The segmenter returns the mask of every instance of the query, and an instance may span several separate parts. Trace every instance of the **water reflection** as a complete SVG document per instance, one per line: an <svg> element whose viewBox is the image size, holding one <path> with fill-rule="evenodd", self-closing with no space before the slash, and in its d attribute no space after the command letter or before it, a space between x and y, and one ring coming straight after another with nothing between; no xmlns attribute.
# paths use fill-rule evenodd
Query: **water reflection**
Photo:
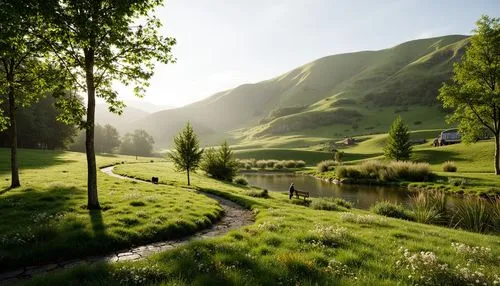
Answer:
<svg viewBox="0 0 500 286"><path fill-rule="evenodd" d="M288 188L291 182L294 182L297 190L310 192L311 197L340 197L345 199L354 203L356 208L367 209L378 201L386 200L403 204L408 206L409 200L409 194L404 188L392 186L378 186L356 185L347 185L349 184L338 185L323 181L310 176L290 174L283 174L244 174L250 184L256 186L272 191L281 192L288 192Z"/></svg>

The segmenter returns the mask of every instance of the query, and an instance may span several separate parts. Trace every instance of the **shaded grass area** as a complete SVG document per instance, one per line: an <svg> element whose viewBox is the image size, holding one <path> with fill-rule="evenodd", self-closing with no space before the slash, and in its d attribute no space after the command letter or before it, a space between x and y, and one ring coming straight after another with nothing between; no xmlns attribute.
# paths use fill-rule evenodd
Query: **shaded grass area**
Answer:
<svg viewBox="0 0 500 286"><path fill-rule="evenodd" d="M296 205L290 202L285 194L269 192L269 198L258 198L247 195L249 187L242 188L232 184L219 182L195 173L192 180L194 187L228 198L251 208L256 215L255 224L233 231L222 237L190 243L180 248L153 256L145 261L80 267L66 272L48 275L31 281L29 285L58 284L101 285L134 284L191 285L355 285L381 285L416 284L420 276L426 276L430 273L413 273L411 268L399 267L398 263L403 258L397 249L401 248L413 252L432 252L439 263L448 264L450 271L433 270L433 279L442 284L454 283L467 284L465 278L454 270L457 265L465 266L471 257L455 249L452 243L488 248L487 259L474 260L466 267L473 270L479 269L492 285L493 275L500 272L499 260L500 250L497 236L478 234L389 218L382 220L379 216L367 217L368 212L354 209L339 211L314 210L310 207ZM168 163L120 165L117 172L143 178L150 178L154 173L169 178L168 183L181 186L184 182ZM346 217L345 213L353 213L356 217Z"/></svg>
<svg viewBox="0 0 500 286"><path fill-rule="evenodd" d="M151 185L121 180L98 172L99 197L102 210L87 211L86 168L85 154L68 152L57 152L29 150L20 150L20 159L25 161L21 169L21 188L9 190L0 195L0 266L4 271L22 266L47 263L79 257L107 254L111 251L133 246L187 235L212 224L221 215L221 209L214 200L189 190L176 187ZM124 161L136 162L135 157L119 156L97 156L98 165L102 166ZM10 177L6 171L0 177L0 189L9 187ZM0 154L1 161L6 161L7 150L3 149ZM52 164L46 162L58 162Z"/></svg>

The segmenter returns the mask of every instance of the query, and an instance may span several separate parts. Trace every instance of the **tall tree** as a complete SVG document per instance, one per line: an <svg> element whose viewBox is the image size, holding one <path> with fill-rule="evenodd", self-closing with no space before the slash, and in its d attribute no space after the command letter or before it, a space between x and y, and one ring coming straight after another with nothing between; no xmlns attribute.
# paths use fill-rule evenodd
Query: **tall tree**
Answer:
<svg viewBox="0 0 500 286"><path fill-rule="evenodd" d="M154 138L150 135L144 130L140 129L134 131L134 133L127 133L123 138L120 147L120 153L123 154L139 156L149 156L152 154L154 142Z"/></svg>
<svg viewBox="0 0 500 286"><path fill-rule="evenodd" d="M193 171L194 172L199 166L201 159L203 151L199 145L199 140L189 122L185 127L174 139L174 150L168 153L168 156L173 162L177 171L186 171L187 177L188 185L190 185L190 172Z"/></svg>
<svg viewBox="0 0 500 286"><path fill-rule="evenodd" d="M119 81L126 85L133 84L135 94L141 98L149 80L153 76L155 60L166 64L174 61L171 52L171 48L175 43L175 39L166 37L160 35L161 22L153 14L156 7L162 4L162 0L48 0L43 2L43 11L46 19L44 33L39 33L60 64L66 68L71 77L72 87L76 90L86 92L87 96L86 118L75 116L68 112L69 119L77 121L86 132L86 145L88 180L88 209L99 209L94 140L95 112L95 102L96 96L104 99L108 103L110 112L121 114L124 104L117 99L117 94L112 87L112 82ZM66 105L62 108L76 107ZM83 110L80 106L76 110Z"/></svg>
<svg viewBox="0 0 500 286"><path fill-rule="evenodd" d="M29 106L48 91L47 79L50 78L49 68L42 60L43 48L38 38L33 36L33 31L36 24L35 10L31 1L15 0L2 0L0 4L0 103L7 102L7 112L0 112L0 132L7 126L9 130L11 157L11 188L15 188L20 186L17 155L18 142L17 125L17 113L19 108Z"/></svg>
<svg viewBox="0 0 500 286"><path fill-rule="evenodd" d="M452 82L443 84L438 98L443 102L443 107L455 110L449 118L449 122L458 122L462 137L467 142L476 141L483 126L494 134L495 140L494 168L496 174L500 176L500 90L499 86L500 80L500 18L493 18L483 15L476 23L474 34L470 39L470 43L466 48L465 54L460 62L454 65Z"/></svg>
<svg viewBox="0 0 500 286"><path fill-rule="evenodd" d="M384 154L386 158L394 160L401 161L409 160L411 156L412 150L409 134L408 128L406 124L402 120L400 116L397 117L392 124L389 132L389 136L384 150Z"/></svg>

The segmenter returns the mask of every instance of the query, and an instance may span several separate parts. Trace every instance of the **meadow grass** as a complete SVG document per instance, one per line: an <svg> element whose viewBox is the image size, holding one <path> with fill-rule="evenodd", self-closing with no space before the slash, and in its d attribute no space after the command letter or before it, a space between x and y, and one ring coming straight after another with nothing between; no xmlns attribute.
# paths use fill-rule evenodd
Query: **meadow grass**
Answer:
<svg viewBox="0 0 500 286"><path fill-rule="evenodd" d="M83 266L64 272L51 274L31 280L27 285L42 285L49 282L53 285L77 283L81 285L155 284L170 285L386 285L415 284L431 273L422 273L400 265L424 262L430 257L435 264L447 264L449 269L436 268L432 273L432 280L439 284L446 284L452 281L463 285L467 282L463 271L454 270L457 265L472 273L479 269L488 283L493 284L496 275L500 272L498 236L480 234L390 218L374 217L365 217L370 212L354 209L341 212L318 210L291 203L286 194L269 192L269 198L259 198L246 195L252 187L240 187L234 184L213 180L199 173L192 176L192 187L224 197L251 208L256 215L256 223L230 232L224 236L207 240L192 242L177 249L158 254L143 261ZM147 179L154 175L160 176L160 181L173 186L185 185L184 174L174 172L169 162L148 164L120 165L116 171L122 174ZM489 249L491 259L470 261L469 257L454 249L456 244ZM407 259L397 249L404 249L409 256L415 253L427 253L417 259ZM345 213L351 213L357 217L346 217Z"/></svg>
<svg viewBox="0 0 500 286"><path fill-rule="evenodd" d="M26 266L95 255L103 255L115 250L119 250L132 246L184 236L211 225L221 214L221 209L214 200L184 188L159 185L140 184L111 177L98 171L98 182L101 210L90 211L86 209L87 198L85 154L69 152L42 151L19 149L21 188L8 190L10 176L8 164L0 165L0 213L0 266L4 270ZM136 163L135 157L106 155L97 157L98 166L103 166L123 162ZM5 149L0 149L0 161L8 162L9 151ZM140 158L139 161L150 161L150 158Z"/></svg>

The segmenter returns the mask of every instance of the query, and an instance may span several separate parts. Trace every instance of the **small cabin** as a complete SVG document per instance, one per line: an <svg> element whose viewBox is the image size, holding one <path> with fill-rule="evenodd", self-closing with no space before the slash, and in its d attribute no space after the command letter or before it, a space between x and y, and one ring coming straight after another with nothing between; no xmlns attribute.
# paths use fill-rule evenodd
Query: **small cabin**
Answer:
<svg viewBox="0 0 500 286"><path fill-rule="evenodd" d="M459 143L461 142L461 136L458 130L459 129L446 129L448 130L443 130L440 134L438 139L439 143L439 145L443 146L444 145Z"/></svg>

